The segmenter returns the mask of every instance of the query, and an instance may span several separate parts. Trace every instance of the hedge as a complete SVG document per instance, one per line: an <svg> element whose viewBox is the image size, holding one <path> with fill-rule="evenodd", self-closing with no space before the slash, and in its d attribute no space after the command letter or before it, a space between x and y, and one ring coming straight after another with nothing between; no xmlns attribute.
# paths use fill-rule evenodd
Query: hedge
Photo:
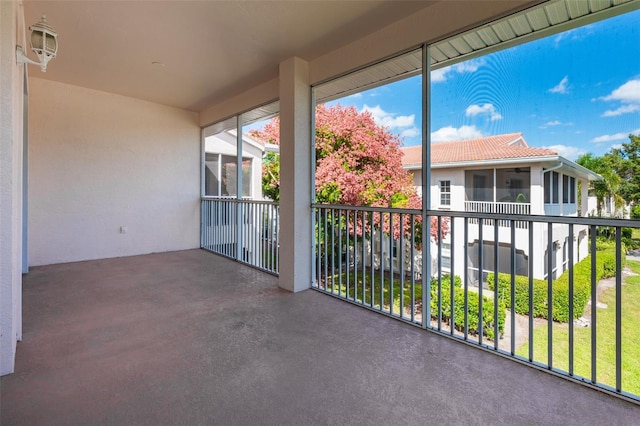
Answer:
<svg viewBox="0 0 640 426"><path fill-rule="evenodd" d="M582 316L591 295L591 254L574 266L574 291L573 300L574 308L573 315L575 319ZM567 270L552 283L552 313L554 321L569 322L569 271ZM548 282L545 280L533 279L533 316L548 319ZM614 276L616 271L616 261L615 250L608 248L602 251L597 251L595 276L597 281ZM529 278L525 276L515 276L515 313L529 315ZM511 308L510 304L511 298L511 274L499 273L498 277L499 281L499 299L507 308ZM495 290L495 281L494 274L489 274L487 280L489 288L493 291Z"/></svg>
<svg viewBox="0 0 640 426"><path fill-rule="evenodd" d="M464 290L461 286L462 282L459 276L455 276L454 281L454 318L455 328L460 331L464 331ZM495 322L494 313L494 300L483 296L482 316L483 320L483 334L489 338L494 339ZM468 333L477 335L479 326L479 295L472 292L468 292ZM442 321L449 321L451 315L450 292L450 276L445 274L442 278L442 288L441 292L442 296ZM431 317L436 320L438 316L438 279L431 279ZM499 300L498 323L498 329L501 336L504 332L505 314L505 307L503 302Z"/></svg>

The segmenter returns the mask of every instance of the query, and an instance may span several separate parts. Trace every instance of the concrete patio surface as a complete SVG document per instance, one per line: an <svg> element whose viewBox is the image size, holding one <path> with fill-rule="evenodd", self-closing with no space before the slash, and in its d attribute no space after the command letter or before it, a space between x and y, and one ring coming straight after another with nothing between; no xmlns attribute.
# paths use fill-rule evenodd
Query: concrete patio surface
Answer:
<svg viewBox="0 0 640 426"><path fill-rule="evenodd" d="M1 425L305 425L494 424L516 425L539 424L640 424L640 406L570 382L363 309L312 290L294 294L279 290L275 277L200 250L196 250L37 267L24 278L24 337L18 348L15 373L1 378Z"/></svg>

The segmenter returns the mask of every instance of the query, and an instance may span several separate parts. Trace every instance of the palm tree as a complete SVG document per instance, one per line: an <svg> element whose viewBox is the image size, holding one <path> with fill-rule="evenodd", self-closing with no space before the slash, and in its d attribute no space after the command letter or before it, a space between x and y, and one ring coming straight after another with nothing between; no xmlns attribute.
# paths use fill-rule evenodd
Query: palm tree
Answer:
<svg viewBox="0 0 640 426"><path fill-rule="evenodd" d="M587 153L580 156L576 161L580 165L602 176L604 180L598 181L592 181L590 191L597 199L597 215L602 217L602 210L604 202L606 198L611 198L617 212L625 207L625 200L620 194L622 184L622 180L616 172L615 162L618 158L610 154L606 154L601 157L596 157L591 153Z"/></svg>

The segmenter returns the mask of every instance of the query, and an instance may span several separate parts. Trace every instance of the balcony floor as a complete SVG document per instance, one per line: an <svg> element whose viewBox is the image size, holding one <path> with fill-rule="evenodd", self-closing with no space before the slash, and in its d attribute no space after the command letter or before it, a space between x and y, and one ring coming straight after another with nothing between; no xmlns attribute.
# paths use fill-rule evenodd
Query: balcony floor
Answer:
<svg viewBox="0 0 640 426"><path fill-rule="evenodd" d="M630 403L374 313L311 290L293 294L278 289L276 278L201 250L185 251L57 265L33 268L24 280L24 341L19 343L15 373L1 378L1 425L103 424L126 425L141 424L306 425L317 424L638 424L640 407Z"/></svg>

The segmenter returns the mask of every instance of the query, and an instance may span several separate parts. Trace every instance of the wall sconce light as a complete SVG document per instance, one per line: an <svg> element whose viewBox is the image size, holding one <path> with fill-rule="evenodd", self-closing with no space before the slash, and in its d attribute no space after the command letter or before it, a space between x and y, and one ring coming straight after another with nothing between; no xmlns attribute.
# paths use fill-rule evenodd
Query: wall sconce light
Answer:
<svg viewBox="0 0 640 426"><path fill-rule="evenodd" d="M28 63L40 66L42 72L46 72L47 63L55 57L58 49L57 34L46 22L46 16L43 14L41 21L29 27L31 32L30 41L31 50L35 53L39 60L39 62L29 59L20 45L16 46L17 64L21 64Z"/></svg>

